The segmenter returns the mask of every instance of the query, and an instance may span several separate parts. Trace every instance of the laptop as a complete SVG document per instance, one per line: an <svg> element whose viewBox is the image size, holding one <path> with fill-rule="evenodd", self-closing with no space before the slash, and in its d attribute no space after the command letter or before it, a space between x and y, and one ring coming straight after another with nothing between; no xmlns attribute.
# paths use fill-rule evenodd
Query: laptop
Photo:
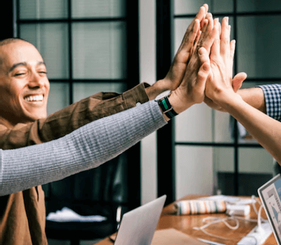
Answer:
<svg viewBox="0 0 281 245"><path fill-rule="evenodd" d="M275 237L278 244L279 245L281 245L281 178L280 174L278 174L258 189L258 193L264 207L267 216Z"/></svg>
<svg viewBox="0 0 281 245"><path fill-rule="evenodd" d="M114 245L128 245L137 244L146 245L150 245L157 225L164 205L166 199L166 195L164 195L154 200L131 211L124 214L115 240Z"/></svg>

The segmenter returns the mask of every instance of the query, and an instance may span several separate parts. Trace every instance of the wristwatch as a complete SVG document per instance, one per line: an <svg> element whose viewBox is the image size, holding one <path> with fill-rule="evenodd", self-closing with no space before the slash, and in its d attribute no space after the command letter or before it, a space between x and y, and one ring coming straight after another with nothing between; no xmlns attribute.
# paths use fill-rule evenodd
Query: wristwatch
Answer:
<svg viewBox="0 0 281 245"><path fill-rule="evenodd" d="M176 116L177 115L178 115L174 110L169 101L169 100L168 96L166 96L162 98L158 100L157 99L158 104L160 107L163 113L164 114L170 119Z"/></svg>

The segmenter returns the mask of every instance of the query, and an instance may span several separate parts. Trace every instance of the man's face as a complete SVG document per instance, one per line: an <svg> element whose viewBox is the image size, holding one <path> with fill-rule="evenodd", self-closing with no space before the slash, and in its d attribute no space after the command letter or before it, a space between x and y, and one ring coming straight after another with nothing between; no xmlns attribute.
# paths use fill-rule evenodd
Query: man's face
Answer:
<svg viewBox="0 0 281 245"><path fill-rule="evenodd" d="M0 120L2 118L12 124L30 122L47 116L47 102L50 84L46 74L46 67L41 56L36 48L29 43L20 40L15 42L1 46L0 49Z"/></svg>

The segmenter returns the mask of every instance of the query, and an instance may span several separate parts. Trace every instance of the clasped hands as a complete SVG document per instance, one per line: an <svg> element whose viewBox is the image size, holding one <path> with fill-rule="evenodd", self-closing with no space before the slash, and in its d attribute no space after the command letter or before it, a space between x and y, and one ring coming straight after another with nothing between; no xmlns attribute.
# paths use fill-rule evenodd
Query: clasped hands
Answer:
<svg viewBox="0 0 281 245"><path fill-rule="evenodd" d="M215 109L226 111L227 104L230 99L239 99L239 95L235 93L241 86L246 77L246 73L238 73L233 79L233 61L235 49L235 40L230 41L230 32L231 28L228 22L228 17L223 18L222 23L217 19L213 19L212 14L208 12L208 5L204 4L200 9L193 21L188 27L168 73L162 82L172 92L169 97L170 102L177 113L182 112L194 104L204 102L209 106Z"/></svg>

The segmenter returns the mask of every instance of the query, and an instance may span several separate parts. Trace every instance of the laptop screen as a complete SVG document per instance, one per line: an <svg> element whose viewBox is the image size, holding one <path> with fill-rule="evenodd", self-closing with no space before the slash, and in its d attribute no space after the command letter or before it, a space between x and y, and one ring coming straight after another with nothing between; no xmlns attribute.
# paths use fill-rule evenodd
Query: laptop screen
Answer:
<svg viewBox="0 0 281 245"><path fill-rule="evenodd" d="M124 214L117 235L114 245L122 245L143 244L151 244L152 239L159 219L166 199L166 195L164 195L150 202L131 211Z"/></svg>
<svg viewBox="0 0 281 245"><path fill-rule="evenodd" d="M273 178L257 190L260 197L268 218L269 222L270 223L273 230L273 232L278 243L279 244L281 244L281 190L281 178L279 173L278 175Z"/></svg>

